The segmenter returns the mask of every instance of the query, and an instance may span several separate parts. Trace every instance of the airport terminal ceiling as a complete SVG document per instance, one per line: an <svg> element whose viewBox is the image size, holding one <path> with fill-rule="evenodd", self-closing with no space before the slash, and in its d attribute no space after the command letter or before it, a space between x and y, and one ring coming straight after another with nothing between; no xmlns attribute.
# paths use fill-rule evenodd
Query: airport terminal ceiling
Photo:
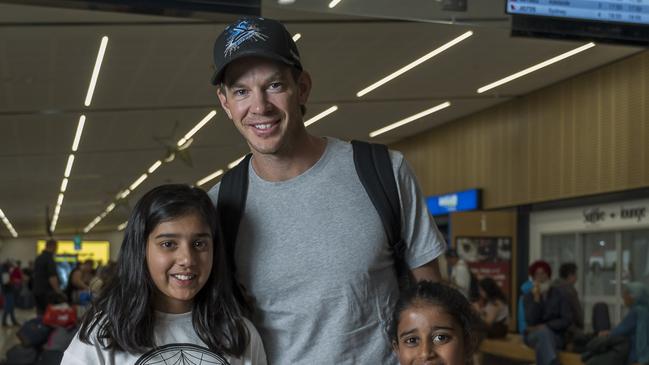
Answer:
<svg viewBox="0 0 649 365"><path fill-rule="evenodd" d="M218 106L214 87L208 82L212 71L211 51L214 38L234 16L224 13L176 16L81 9L77 6L47 7L41 2L0 1L0 200L0 208L20 237L42 237L46 231L46 206L50 220L57 204L60 212L54 235L64 237L80 232L103 214L91 232L113 231L126 220L130 207L143 192L158 184L173 182L193 183L226 166L246 152L246 145ZM343 0L331 9L328 1L304 0L286 1L261 1L261 15L282 19L291 33L302 36L297 42L305 68L311 73L314 83L306 118L310 119L324 111L337 109L308 127L313 134L391 143L601 66L640 52L642 48L601 43L575 56L480 94L477 89L511 74L581 46L587 42L523 38L512 38L503 1L467 1L467 11L442 10L448 1ZM359 91L462 35L466 38L400 76L359 97ZM449 101L447 108L372 139L368 134L384 126ZM90 104L86 106L87 93L103 37L107 45ZM183 151L177 151L178 142L213 110L217 113L195 133ZM82 114L86 119L75 153L71 150ZM62 200L59 196L71 152L74 156ZM129 186L134 186L145 172L147 177L126 197L118 199ZM10 239L12 234L0 224L0 237ZM148 172L158 160L170 159L173 152L175 158ZM56 4L64 6L75 1L60 1ZM208 189L217 179L204 185Z"/></svg>

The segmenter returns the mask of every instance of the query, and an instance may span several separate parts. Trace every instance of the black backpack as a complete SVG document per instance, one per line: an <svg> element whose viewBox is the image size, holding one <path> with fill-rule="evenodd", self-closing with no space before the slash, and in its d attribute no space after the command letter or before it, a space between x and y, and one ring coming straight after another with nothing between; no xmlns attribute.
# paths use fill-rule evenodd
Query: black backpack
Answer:
<svg viewBox="0 0 649 365"><path fill-rule="evenodd" d="M385 145L368 143L354 140L352 143L355 165L358 176L381 219L392 251L400 287L408 286L412 281L410 273L404 259L405 245L401 237L401 212L399 195L388 150ZM236 271L234 256L235 245L240 223L244 211L248 189L248 167L252 154L247 154L238 165L227 172L221 180L217 203L218 215L224 238L227 260L234 278ZM250 313L252 309L245 293L245 289L235 283L234 292L237 301Z"/></svg>

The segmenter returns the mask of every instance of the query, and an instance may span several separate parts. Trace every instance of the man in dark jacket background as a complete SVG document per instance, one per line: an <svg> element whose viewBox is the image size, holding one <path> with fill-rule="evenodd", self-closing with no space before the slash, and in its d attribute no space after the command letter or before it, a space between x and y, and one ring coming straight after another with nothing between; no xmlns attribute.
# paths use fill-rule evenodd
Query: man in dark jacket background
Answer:
<svg viewBox="0 0 649 365"><path fill-rule="evenodd" d="M34 265L33 278L33 289L36 305L37 315L42 316L45 311L47 306L53 295L65 296L61 289L55 264L54 256L57 250L58 245L56 240L51 239L46 242L45 250L36 258Z"/></svg>
<svg viewBox="0 0 649 365"><path fill-rule="evenodd" d="M558 352L564 345L566 331L573 324L572 313L569 302L561 290L551 285L551 268L547 262L540 260L530 264L529 274L532 278L534 285L532 290L524 296L525 315L528 326L524 338L526 344L535 349L536 365L559 365Z"/></svg>

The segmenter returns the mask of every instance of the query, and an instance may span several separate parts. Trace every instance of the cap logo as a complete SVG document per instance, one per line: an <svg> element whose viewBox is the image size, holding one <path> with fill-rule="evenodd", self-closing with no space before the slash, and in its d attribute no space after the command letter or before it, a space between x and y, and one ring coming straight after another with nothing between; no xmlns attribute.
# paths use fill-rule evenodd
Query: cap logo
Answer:
<svg viewBox="0 0 649 365"><path fill-rule="evenodd" d="M225 58L229 57L233 52L237 51L242 44L250 40L259 41L266 41L269 37L262 33L258 26L253 21L249 20L243 20L233 25L226 30L227 34L226 45L224 53Z"/></svg>

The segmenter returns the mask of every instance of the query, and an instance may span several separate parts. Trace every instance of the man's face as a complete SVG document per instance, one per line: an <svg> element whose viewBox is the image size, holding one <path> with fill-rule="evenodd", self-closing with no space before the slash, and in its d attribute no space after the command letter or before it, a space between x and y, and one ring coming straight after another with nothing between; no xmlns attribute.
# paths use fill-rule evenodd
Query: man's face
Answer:
<svg viewBox="0 0 649 365"><path fill-rule="evenodd" d="M539 267L539 269L538 267L534 273L534 274L533 278L536 283L542 284L548 281L549 277L546 271L543 269Z"/></svg>
<svg viewBox="0 0 649 365"><path fill-rule="evenodd" d="M280 63L263 58L255 57L247 57L235 61L227 67L224 77L224 87L219 89L217 93L222 106L239 131L246 140L253 152L264 154L281 156L283 152L290 151L292 145L301 134L305 133L300 106L306 104L311 86L310 78L306 72L302 72L298 80L294 80L289 67Z"/></svg>

